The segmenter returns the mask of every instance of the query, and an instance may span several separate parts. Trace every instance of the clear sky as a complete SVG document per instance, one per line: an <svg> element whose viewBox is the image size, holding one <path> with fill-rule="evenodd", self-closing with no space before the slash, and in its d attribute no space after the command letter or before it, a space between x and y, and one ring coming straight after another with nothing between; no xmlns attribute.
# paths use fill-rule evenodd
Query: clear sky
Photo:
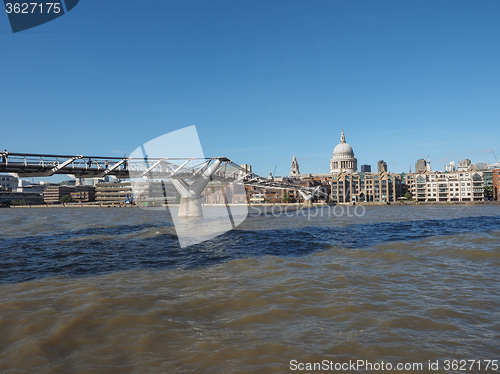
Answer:
<svg viewBox="0 0 500 374"><path fill-rule="evenodd" d="M276 167L276 175L288 175L293 154L297 156L302 172L329 172L329 159L343 128L360 164L371 164L373 169L380 158L386 161L391 172L408 171L418 158L430 157L434 169L441 169L449 160L495 161L490 149L500 158L500 1L414 1L256 0L96 1L82 0L71 12L47 24L16 34L11 33L6 13L0 14L0 148L15 152L50 153L119 156L162 134L196 124L206 156L226 156L238 163L250 163L258 174L265 175Z"/></svg>

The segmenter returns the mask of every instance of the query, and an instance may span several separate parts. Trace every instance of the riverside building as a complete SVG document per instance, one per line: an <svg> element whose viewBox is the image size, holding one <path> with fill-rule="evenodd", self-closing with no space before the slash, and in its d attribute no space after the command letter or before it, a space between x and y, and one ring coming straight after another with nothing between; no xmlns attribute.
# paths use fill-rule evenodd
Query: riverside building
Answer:
<svg viewBox="0 0 500 374"><path fill-rule="evenodd" d="M18 179L10 175L6 174L0 174L0 191L9 191L9 192L18 190L17 189L18 181Z"/></svg>
<svg viewBox="0 0 500 374"><path fill-rule="evenodd" d="M500 199L500 169L494 169L492 172L493 195L493 199L497 201L499 201Z"/></svg>
<svg viewBox="0 0 500 374"><path fill-rule="evenodd" d="M400 174L390 173L386 171L378 173L360 173L352 174L341 172L332 176L331 183L331 189L330 200L339 203L349 203L364 202L383 203L394 202L405 193L405 173Z"/></svg>
<svg viewBox="0 0 500 374"><path fill-rule="evenodd" d="M484 201L484 190L483 173L470 164L470 160L464 160L458 164L457 171L451 172L438 172L426 170L421 173L408 174L406 177L406 183L414 201L421 202L463 202Z"/></svg>
<svg viewBox="0 0 500 374"><path fill-rule="evenodd" d="M88 186L78 186L56 185L44 187L43 196L43 202L46 204L59 204L62 198L66 196L70 196L73 199L78 202L86 202L93 201L95 196L95 191L94 187Z"/></svg>
<svg viewBox="0 0 500 374"><path fill-rule="evenodd" d="M120 181L122 182L106 183L101 183L96 185L95 200L101 203L112 203L110 204L122 203L128 199L129 199L132 194L132 186L130 181Z"/></svg>

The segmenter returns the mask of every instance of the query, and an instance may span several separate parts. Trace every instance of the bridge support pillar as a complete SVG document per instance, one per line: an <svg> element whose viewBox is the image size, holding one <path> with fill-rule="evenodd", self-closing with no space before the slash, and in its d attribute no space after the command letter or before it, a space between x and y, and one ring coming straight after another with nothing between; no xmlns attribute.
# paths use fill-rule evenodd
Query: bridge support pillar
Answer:
<svg viewBox="0 0 500 374"><path fill-rule="evenodd" d="M203 216L202 203L201 195L215 173L218 169L222 162L220 159L216 159L210 166L189 185L187 182L181 179L172 178L172 183L181 196L178 214L179 217L186 218L194 218Z"/></svg>
<svg viewBox="0 0 500 374"><path fill-rule="evenodd" d="M307 197L309 198L305 198L303 206L304 207L308 208L313 207L312 198L313 197Z"/></svg>
<svg viewBox="0 0 500 374"><path fill-rule="evenodd" d="M181 197L180 202L178 214L179 217L202 217L203 215L201 200L201 196L199 197Z"/></svg>
<svg viewBox="0 0 500 374"><path fill-rule="evenodd" d="M313 206L313 200L316 194L322 186L319 186L312 190L298 190L301 196L303 197L304 201L303 207L308 208L314 207Z"/></svg>

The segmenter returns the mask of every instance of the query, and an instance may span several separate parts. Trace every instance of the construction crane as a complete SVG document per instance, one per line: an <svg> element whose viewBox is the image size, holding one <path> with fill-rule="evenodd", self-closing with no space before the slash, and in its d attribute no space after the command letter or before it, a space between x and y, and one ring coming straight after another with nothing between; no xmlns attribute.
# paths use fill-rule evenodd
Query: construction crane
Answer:
<svg viewBox="0 0 500 374"><path fill-rule="evenodd" d="M498 162L498 160L492 148L491 151L495 159L495 162Z"/></svg>

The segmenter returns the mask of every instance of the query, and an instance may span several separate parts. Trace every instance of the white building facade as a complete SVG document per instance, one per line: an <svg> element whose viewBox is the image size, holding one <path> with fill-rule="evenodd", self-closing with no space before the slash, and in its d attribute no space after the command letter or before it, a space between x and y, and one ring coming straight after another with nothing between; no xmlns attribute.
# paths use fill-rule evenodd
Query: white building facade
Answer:
<svg viewBox="0 0 500 374"><path fill-rule="evenodd" d="M18 182L18 178L5 174L1 174L0 177L0 190L14 192L17 190Z"/></svg>
<svg viewBox="0 0 500 374"><path fill-rule="evenodd" d="M473 169L451 172L431 172L427 171L420 174L407 174L407 181L408 189L412 196L414 201L425 202L449 202L484 201L484 186L482 173Z"/></svg>

